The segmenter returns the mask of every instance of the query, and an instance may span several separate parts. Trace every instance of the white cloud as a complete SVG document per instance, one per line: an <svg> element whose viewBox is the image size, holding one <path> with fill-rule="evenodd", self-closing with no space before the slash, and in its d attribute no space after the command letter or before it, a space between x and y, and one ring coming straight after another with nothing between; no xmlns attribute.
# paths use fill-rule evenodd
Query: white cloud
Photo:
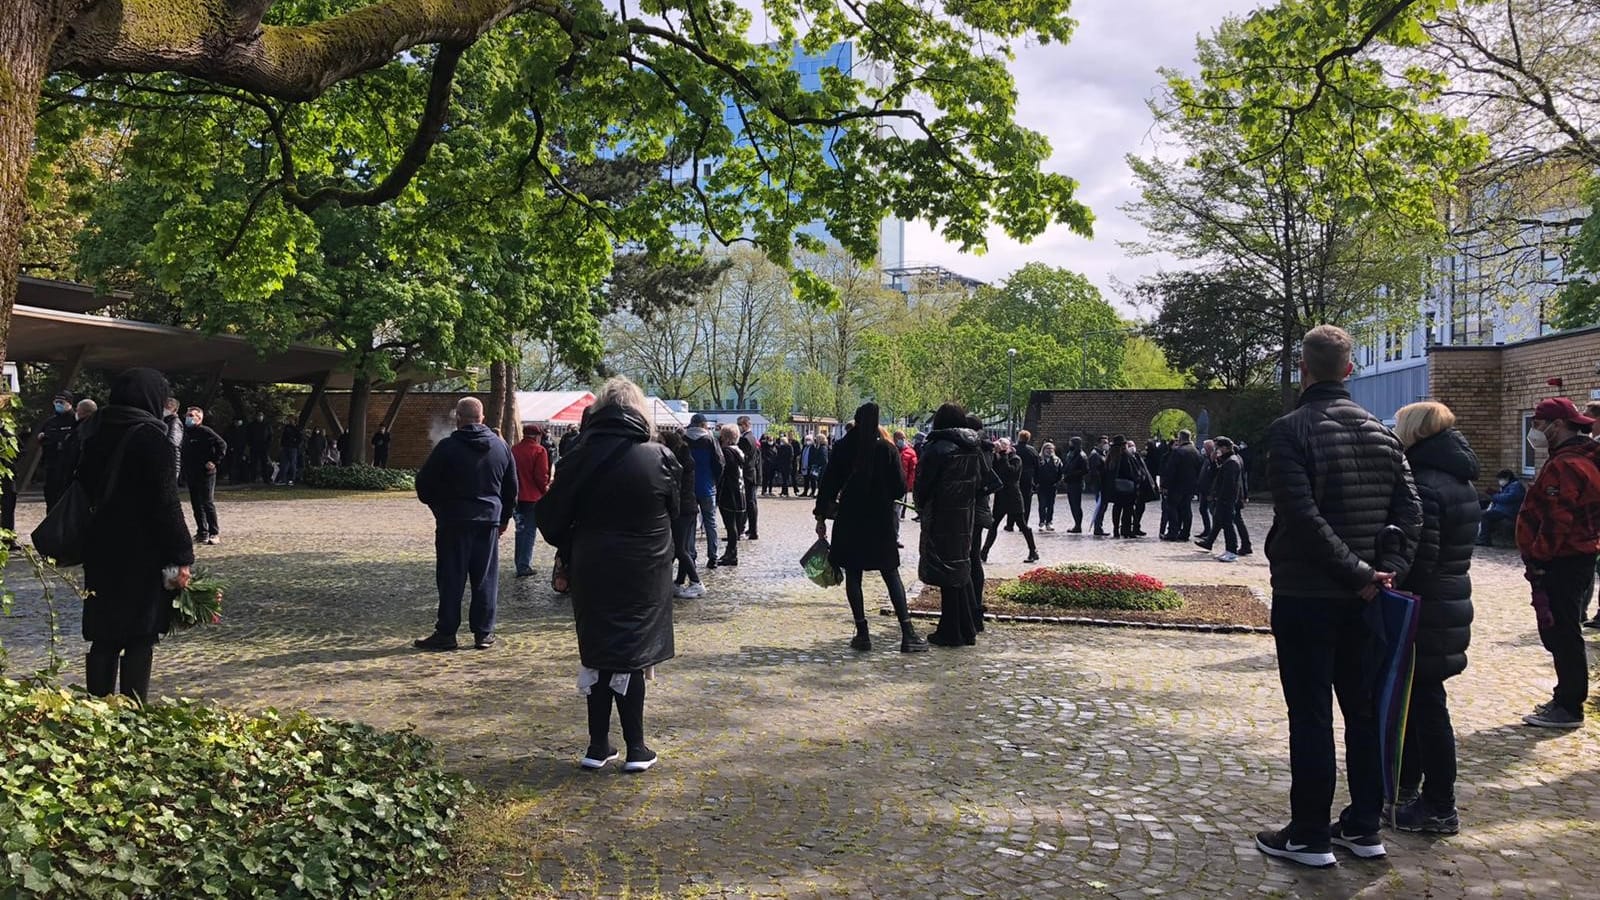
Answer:
<svg viewBox="0 0 1600 900"><path fill-rule="evenodd" d="M1078 0L1071 11L1080 23L1071 44L1021 48L1012 67L1018 85L1018 122L1048 136L1054 152L1049 167L1079 181L1079 199L1090 206L1096 217L1093 240L1073 235L1064 227L1055 227L1025 246L994 230L989 235L989 251L981 256L960 253L925 223L911 222L906 225L906 259L910 262L939 264L974 277L995 282L1028 262L1037 261L1081 271L1112 298L1112 279L1131 282L1161 266L1159 258L1129 256L1117 241L1142 239L1142 230L1118 209L1137 196L1124 156L1151 153L1151 118L1145 104L1159 86L1158 67L1192 69L1196 35L1210 32L1228 14L1245 14L1261 4L1255 0Z"/></svg>

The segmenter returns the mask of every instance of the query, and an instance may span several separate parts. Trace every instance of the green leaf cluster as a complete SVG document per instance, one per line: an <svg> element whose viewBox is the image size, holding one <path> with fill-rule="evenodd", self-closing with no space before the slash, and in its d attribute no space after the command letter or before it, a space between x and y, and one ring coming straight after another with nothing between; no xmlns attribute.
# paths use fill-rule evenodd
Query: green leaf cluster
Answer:
<svg viewBox="0 0 1600 900"><path fill-rule="evenodd" d="M304 471L302 480L305 485L312 488L359 491L415 491L415 470L388 468L365 465L346 466L323 466L309 467Z"/></svg>
<svg viewBox="0 0 1600 900"><path fill-rule="evenodd" d="M98 700L75 692L0 679L0 896L63 897L395 897L443 864L466 784L440 770L429 743L411 734L378 732L366 726L270 710L255 717L185 700L139 708L123 700Z"/></svg>
<svg viewBox="0 0 1600 900"><path fill-rule="evenodd" d="M1558 295L1553 322L1558 329L1567 330L1600 323L1600 213L1600 176L1591 179L1585 189L1584 200L1592 210L1580 228L1568 259L1568 265L1576 277L1563 287Z"/></svg>

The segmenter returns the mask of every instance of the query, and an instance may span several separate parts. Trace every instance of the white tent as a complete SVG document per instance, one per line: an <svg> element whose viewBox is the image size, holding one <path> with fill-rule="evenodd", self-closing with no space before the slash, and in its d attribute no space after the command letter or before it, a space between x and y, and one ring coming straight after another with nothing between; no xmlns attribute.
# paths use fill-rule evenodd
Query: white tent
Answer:
<svg viewBox="0 0 1600 900"><path fill-rule="evenodd" d="M690 414L675 412L667 402L658 397L650 396L646 399L651 411L652 424L655 429L683 429L688 426Z"/></svg>
<svg viewBox="0 0 1600 900"><path fill-rule="evenodd" d="M515 393L517 416L521 424L572 426L580 421L583 411L595 401L594 395L587 391L546 391L528 392L520 391Z"/></svg>

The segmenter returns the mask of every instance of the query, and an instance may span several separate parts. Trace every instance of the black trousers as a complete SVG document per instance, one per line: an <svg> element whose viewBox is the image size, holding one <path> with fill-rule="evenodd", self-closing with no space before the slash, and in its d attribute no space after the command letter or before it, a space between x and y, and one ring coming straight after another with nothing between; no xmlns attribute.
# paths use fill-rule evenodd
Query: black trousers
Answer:
<svg viewBox="0 0 1600 900"><path fill-rule="evenodd" d="M1546 649L1551 653L1558 681L1553 693L1553 700L1573 714L1581 716L1588 693L1588 665L1586 643L1583 636L1581 622L1584 602L1593 585L1596 557L1591 555L1558 558L1543 565L1545 573L1539 584L1547 593L1554 622L1548 627L1539 629L1540 639Z"/></svg>
<svg viewBox="0 0 1600 900"><path fill-rule="evenodd" d="M731 562L737 562L737 550L740 533L740 523L745 513L739 511L719 508L724 528L724 548L720 563L724 561Z"/></svg>
<svg viewBox="0 0 1600 900"><path fill-rule="evenodd" d="M1212 501L1207 497L1201 496L1199 505L1202 523L1202 529L1201 538L1209 541L1214 540L1214 526L1211 511Z"/></svg>
<svg viewBox="0 0 1600 900"><path fill-rule="evenodd" d="M1220 531L1225 541L1225 547L1228 552L1236 552L1240 547L1240 539L1237 528L1238 520L1234 506L1231 501L1219 501L1213 505L1212 516L1213 528Z"/></svg>
<svg viewBox="0 0 1600 900"><path fill-rule="evenodd" d="M1240 550L1248 552L1251 548L1251 538L1244 517L1242 504L1236 503L1233 508L1233 522L1239 538Z"/></svg>
<svg viewBox="0 0 1600 900"><path fill-rule="evenodd" d="M91 695L101 697L110 695L118 686L120 673L120 693L142 703L147 699L153 659L154 637L123 641L92 641L86 660L86 687Z"/></svg>
<svg viewBox="0 0 1600 900"><path fill-rule="evenodd" d="M1031 513L1035 488L1033 484L1024 484L1020 486L1022 501L1022 509L1020 519L1013 519L1018 524L1027 524Z"/></svg>
<svg viewBox="0 0 1600 900"><path fill-rule="evenodd" d="M1112 517L1113 536L1132 536L1134 531L1134 503L1130 498L1111 501Z"/></svg>
<svg viewBox="0 0 1600 900"><path fill-rule="evenodd" d="M630 678L626 695L617 695L608 684L617 671L600 671L600 681L591 687L587 699L590 752L609 751L611 706L615 702L626 745L630 750L644 748L644 722L645 678L642 670L627 671Z"/></svg>
<svg viewBox="0 0 1600 900"><path fill-rule="evenodd" d="M1379 830L1383 794L1378 722L1372 686L1376 679L1366 670L1371 635L1363 617L1364 602L1354 596L1338 599L1279 596L1273 598L1271 616L1281 682L1289 718L1291 787L1291 836L1302 843L1318 843L1328 841L1331 809L1337 777L1334 741L1332 701L1336 695L1345 724L1346 768L1352 802L1339 816L1348 833L1371 834Z"/></svg>
<svg viewBox="0 0 1600 900"><path fill-rule="evenodd" d="M7 476L0 480L0 529L15 532L15 513L18 495L13 477Z"/></svg>
<svg viewBox="0 0 1600 900"><path fill-rule="evenodd" d="M462 591L470 585L469 626L476 637L494 632L498 587L498 562L499 528L493 524L471 523L436 523L436 581L440 600L435 633L454 636L460 628Z"/></svg>
<svg viewBox="0 0 1600 900"><path fill-rule="evenodd" d="M693 511L678 516L672 522L672 533L677 564L676 582L681 585L686 581L693 583L700 583L700 577L695 564L694 545L698 515L698 506Z"/></svg>
<svg viewBox="0 0 1600 900"><path fill-rule="evenodd" d="M1405 727L1400 784L1403 790L1421 790L1423 796L1434 808L1449 808L1455 805L1454 787L1457 775L1456 744L1449 712L1444 680L1419 675L1415 679Z"/></svg>
<svg viewBox="0 0 1600 900"><path fill-rule="evenodd" d="M1084 492L1082 486L1069 486L1067 490L1068 504L1073 520L1073 529L1079 531L1082 527L1083 513L1082 500Z"/></svg>
<svg viewBox="0 0 1600 900"><path fill-rule="evenodd" d="M186 476L192 510L197 525L196 534L202 533L213 536L220 535L215 500L216 474L203 471L189 471Z"/></svg>
<svg viewBox="0 0 1600 900"><path fill-rule="evenodd" d="M763 493L770 494L777 475L776 468L769 467L764 471L763 486Z"/></svg>
<svg viewBox="0 0 1600 900"><path fill-rule="evenodd" d="M1186 540L1190 538L1193 517L1192 494L1186 492L1180 493L1170 492L1164 501L1167 507L1167 537L1175 539Z"/></svg>
<svg viewBox="0 0 1600 900"><path fill-rule="evenodd" d="M757 486L755 481L745 481L746 495L746 506L741 516L742 529L751 539L758 536Z"/></svg>
<svg viewBox="0 0 1600 900"><path fill-rule="evenodd" d="M1056 497L1055 487L1039 488L1037 493L1039 513L1039 521L1041 525L1053 525L1053 519Z"/></svg>

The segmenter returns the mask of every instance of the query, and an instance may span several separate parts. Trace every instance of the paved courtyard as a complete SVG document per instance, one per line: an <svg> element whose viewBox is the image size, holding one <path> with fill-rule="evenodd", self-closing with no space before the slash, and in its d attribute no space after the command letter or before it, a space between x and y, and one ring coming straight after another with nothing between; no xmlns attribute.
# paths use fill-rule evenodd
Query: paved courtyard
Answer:
<svg viewBox="0 0 1600 900"><path fill-rule="evenodd" d="M411 727L437 741L449 765L486 789L470 812L461 861L428 895L538 897L1596 897L1600 849L1600 723L1571 734L1523 728L1519 720L1554 683L1511 552L1490 550L1475 565L1478 616L1469 671L1450 683L1460 746L1462 835L1441 840L1390 834L1390 860L1309 872L1261 857L1251 846L1254 830L1285 821L1289 783L1284 715L1270 637L993 624L975 648L901 656L891 619L874 619L878 649L859 655L845 646L852 629L841 589L821 590L803 579L795 562L812 539L808 501L762 499L762 541L741 547L741 566L707 574L708 597L677 605L678 654L650 687L646 726L663 763L641 777L579 771L585 731L569 602L550 593L546 578L502 581L499 645L490 652L416 653L408 645L433 622L430 518L410 496L341 497L260 492L226 494L220 502L224 544L201 549L202 563L231 581L223 624L162 643L152 689L252 707L298 707L390 728ZM1214 563L1190 546L1056 534L1038 537L1045 562L1102 559L1180 583L1219 582L1266 586L1267 566L1259 555L1232 567ZM16 563L5 576L20 598L0 632L17 671L43 661L44 611ZM76 601L63 601L69 682L83 681ZM1018 536L1002 534L990 571L1018 574L1025 551ZM907 522L905 574L914 576L916 525ZM1251 508L1258 549L1271 511ZM29 531L40 509L24 503L18 525Z"/></svg>

